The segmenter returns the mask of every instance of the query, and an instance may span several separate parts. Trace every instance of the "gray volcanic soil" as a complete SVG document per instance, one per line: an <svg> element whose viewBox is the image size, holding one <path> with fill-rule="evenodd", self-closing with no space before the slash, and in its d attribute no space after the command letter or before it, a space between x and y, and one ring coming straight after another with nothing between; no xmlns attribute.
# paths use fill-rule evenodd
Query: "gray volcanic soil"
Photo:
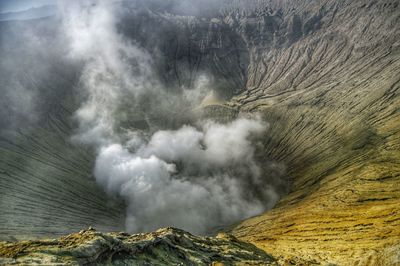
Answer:
<svg viewBox="0 0 400 266"><path fill-rule="evenodd" d="M206 72L214 77L213 85L226 103L226 107L210 107L207 114L219 118L229 117L239 112L261 112L270 125L270 129L263 142L263 151L259 156L266 161L275 161L286 164L290 183L289 192L285 181L280 187L280 193L288 192L272 211L245 221L232 229L232 233L244 240L252 242L273 255L300 261L327 262L342 264L360 264L389 265L398 263L400 226L400 111L399 85L400 81L400 8L397 0L374 1L370 0L344 1L320 0L310 1L271 1L235 1L204 17L161 13L156 9L127 7L129 15L119 27L126 36L135 36L136 41L151 52L162 54L156 68L161 80L172 88L178 84L190 86L199 75ZM117 199L110 199L95 183L91 174L94 156L88 148L74 146L68 141L75 127L70 116L78 108L70 89L75 86L80 66L64 66L56 57L47 67L52 69L52 78L35 80L36 70L29 66L21 67L21 82L44 91L39 117L34 124L24 116L17 117L20 124L10 127L10 122L16 117L7 116L12 107L1 99L2 127L0 142L0 234L3 239L40 237L65 234L90 226L106 231L123 229L125 204ZM1 54L22 54L12 44L24 38L19 32L29 27L51 36L47 18L30 22L0 22ZM140 29L151 29L152 34L141 33ZM1 64L1 75L7 75L6 69ZM135 121L150 127L138 117Z"/></svg>

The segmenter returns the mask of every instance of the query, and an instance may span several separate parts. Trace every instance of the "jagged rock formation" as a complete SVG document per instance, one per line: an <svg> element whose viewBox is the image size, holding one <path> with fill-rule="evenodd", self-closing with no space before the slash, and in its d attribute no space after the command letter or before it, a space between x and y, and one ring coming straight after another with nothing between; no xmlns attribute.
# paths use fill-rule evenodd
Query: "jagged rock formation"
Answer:
<svg viewBox="0 0 400 266"><path fill-rule="evenodd" d="M361 0L349 1L318 0L308 1L284 0L260 1L233 1L222 8L220 14L212 18L160 13L150 9L134 10L120 29L155 54L162 54L157 66L160 77L166 84L190 86L198 75L206 72L214 75L216 90L226 99L235 95L225 106L208 106L205 115L228 119L240 112L261 112L271 126L265 137L262 157L267 161L277 161L285 164L290 178L290 190L273 210L233 226L230 231L241 240L249 241L276 257L280 257L300 263L332 263L342 265L395 265L400 263L399 251L400 219L400 77L400 6L397 0ZM73 127L67 118L74 109L74 105L61 100L46 116L42 127L26 133L21 130L1 137L0 175L1 199L0 231L3 236L14 236L20 238L33 235L60 234L94 224L97 228L107 230L121 230L124 205L117 200L108 201L106 195L96 187L90 177L91 157L90 151L72 146L66 139ZM139 34L142 27L157 28L153 35ZM72 76L66 83L70 85L75 82Z"/></svg>
<svg viewBox="0 0 400 266"><path fill-rule="evenodd" d="M0 264L14 265L12 264L29 265L45 264L53 265L181 265L277 265L274 259L263 251L248 243L239 241L232 236L221 234L214 238L197 237L178 229L166 228L153 233L130 235L123 233L110 233L106 234L98 232L93 229L86 230L54 240L29 241L16 243L0 243Z"/></svg>

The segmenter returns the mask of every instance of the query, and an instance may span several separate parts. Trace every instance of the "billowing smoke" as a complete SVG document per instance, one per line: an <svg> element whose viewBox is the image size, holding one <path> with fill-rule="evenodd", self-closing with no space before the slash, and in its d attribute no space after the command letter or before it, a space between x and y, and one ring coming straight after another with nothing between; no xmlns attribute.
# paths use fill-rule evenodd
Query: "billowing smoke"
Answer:
<svg viewBox="0 0 400 266"><path fill-rule="evenodd" d="M108 192L123 196L127 201L128 206L127 229L131 231L146 231L168 226L176 226L197 233L203 233L212 227L225 225L259 213L264 210L266 201L254 197L248 189L247 184L260 185L261 172L254 160L254 150L248 138L254 134L260 134L265 130L265 126L261 121L243 118L226 125L221 125L210 122L205 124L199 129L189 126L184 126L180 129L175 131L157 131L148 142L143 143L141 138L132 138L133 147L114 144L102 147L96 162L95 175L98 182L104 186ZM271 188L264 187L264 199L274 202L277 197Z"/></svg>
<svg viewBox="0 0 400 266"><path fill-rule="evenodd" d="M127 230L131 232L154 230L160 227L175 226L197 233L204 233L211 228L231 223L259 213L276 203L277 195L272 187L262 181L263 173L255 158L254 140L267 130L267 125L258 117L243 117L226 124L197 120L193 111L208 88L207 77L201 76L192 88L178 88L172 91L162 85L153 71L153 62L157 59L117 30L117 5L109 1L62 1L61 6L65 36L69 39L70 49L69 57L73 60L84 61L84 66L78 88L84 101L75 115L80 127L73 138L75 142L93 145L98 152L94 172L96 179L108 193L123 197L127 204Z"/></svg>
<svg viewBox="0 0 400 266"><path fill-rule="evenodd" d="M66 1L61 3L64 21L64 27L66 34L70 41L70 57L77 60L83 60L86 64L83 70L81 80L82 98L87 99L75 115L80 123L80 131L78 136L84 143L99 144L104 144L115 140L114 127L115 117L119 104L128 98L135 98L141 93L148 92L154 88L155 84L152 84L150 65L151 58L145 51L141 50L117 33L115 27L115 19L112 11L114 7L110 1L80 1L74 2Z"/></svg>

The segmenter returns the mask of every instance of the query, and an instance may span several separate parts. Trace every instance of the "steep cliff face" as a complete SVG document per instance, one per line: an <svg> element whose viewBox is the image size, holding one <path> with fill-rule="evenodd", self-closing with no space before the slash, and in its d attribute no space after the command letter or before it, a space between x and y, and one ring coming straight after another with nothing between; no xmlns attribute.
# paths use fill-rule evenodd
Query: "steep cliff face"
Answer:
<svg viewBox="0 0 400 266"><path fill-rule="evenodd" d="M184 36L193 42L183 40L172 34L178 41L170 46L181 51L176 54L166 50L162 53L170 57L169 61L179 65L182 60L188 60L182 69L194 69L196 64L191 61L190 49L195 50L216 77L223 78L227 72L231 78L240 77L239 81L234 83L238 89L244 83L246 88L226 105L242 112L261 112L272 127L264 139L264 158L285 163L291 182L290 193L282 198L275 210L238 224L232 232L241 238L252 242L277 256L304 258L318 262L376 264L389 264L398 262L399 210L399 120L400 30L399 26L400 8L396 1L261 1L250 4L245 1L239 1L224 7L221 17L208 20L168 17ZM239 61L233 69L221 52L227 50ZM216 66L222 66L223 71L218 72ZM246 65L244 74L242 65Z"/></svg>
<svg viewBox="0 0 400 266"><path fill-rule="evenodd" d="M249 51L245 41L235 29L228 24L224 23L221 18L207 18L188 16L183 16L167 13L158 13L146 8L128 5L121 15L124 19L119 23L120 31L137 42L144 49L152 54L157 75L163 83L171 89L182 87L193 87L195 82L200 76L205 75L210 78L214 89L224 98L228 99L245 88L247 80L247 68L249 64Z"/></svg>
<svg viewBox="0 0 400 266"><path fill-rule="evenodd" d="M400 71L399 26L400 10L396 1L355 1L338 3L334 1L313 1L308 4L288 7L283 12L283 21L287 21L287 41L281 45L273 33L269 35L271 40L257 44L257 40L249 39L254 43L246 92L235 98L234 103L241 111L261 111L271 124L271 130L265 140L265 151L271 158L285 162L292 182L289 194L282 198L275 210L241 223L232 231L239 237L253 242L276 255L283 254L342 264L388 264L399 263L399 200L400 192L399 157L399 133L400 125L399 102ZM254 21L266 21L265 17L255 15Z"/></svg>
<svg viewBox="0 0 400 266"><path fill-rule="evenodd" d="M2 58L0 65L0 85L3 96L0 100L1 111L0 126L0 239L5 240L20 239L67 234L93 225L100 230L122 230L124 226L124 205L121 201L108 197L104 191L98 187L92 175L92 169L94 158L93 152L88 148L72 144L71 138L76 127L72 116L78 105L73 94L80 93L74 88L78 82L80 66L67 63L59 55L61 50L55 26L59 23L54 17L36 20L0 22L0 51Z"/></svg>
<svg viewBox="0 0 400 266"><path fill-rule="evenodd" d="M285 164L291 187L282 186L282 191L289 190L273 210L233 226L230 231L241 240L249 241L273 255L301 263L305 261L318 263L388 265L400 263L399 251L400 219L400 111L400 4L394 0L373 1L369 0L345 1L320 0L310 1L235 1L225 4L213 18L159 12L149 7L139 9L127 6L124 23L119 24L120 31L135 40L157 58L155 65L161 80L173 90L176 86L191 86L201 74L209 74L216 91L226 100L225 107L221 105L207 108L207 116L230 118L240 112L260 112L271 125L264 138L261 157L266 161L275 161ZM70 232L94 224L98 229L119 230L123 227L123 202L111 200L92 182L91 173L91 151L75 147L67 141L73 129L70 117L76 106L64 96L43 121L43 127L1 135L1 208L8 211L0 215L2 234L18 237ZM72 73L61 87L73 86L77 82Z"/></svg>

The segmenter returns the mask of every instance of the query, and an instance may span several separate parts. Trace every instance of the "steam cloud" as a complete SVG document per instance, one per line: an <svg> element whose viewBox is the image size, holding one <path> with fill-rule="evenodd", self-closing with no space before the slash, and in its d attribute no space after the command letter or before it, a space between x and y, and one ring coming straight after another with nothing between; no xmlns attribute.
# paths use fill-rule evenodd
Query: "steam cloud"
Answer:
<svg viewBox="0 0 400 266"><path fill-rule="evenodd" d="M134 129L134 123L122 128L120 118L126 116L127 120L137 112L151 125L151 117L179 113L182 106L186 106L187 110L191 110L200 102L192 99L194 95L202 95L208 85L204 77L197 82L197 86L188 90L179 87L179 93L172 93L162 86L152 71L153 58L150 54L117 31L116 5L109 1L60 1L66 37L69 39L70 49L69 57L75 60L83 60L85 64L79 84L84 102L76 113L80 128L73 140L93 145L98 151L94 172L97 181L110 193L123 197L127 203L127 230L132 232L153 230L165 226L176 226L197 233L204 233L212 227L231 223L259 213L275 203L278 197L273 188L262 181L262 171L255 159L255 151L251 139L265 131L267 126L259 117L241 118L224 125L208 121L197 121L189 115L184 119L175 118L178 126L173 129L163 129L160 125L144 130Z"/></svg>
<svg viewBox="0 0 400 266"><path fill-rule="evenodd" d="M151 57L117 33L115 27L115 19L111 11L114 7L110 1L88 1L72 2L66 1L61 4L64 17L64 27L71 46L70 57L78 60L82 60L86 62L81 79L81 83L86 101L76 113L77 118L80 124L80 132L78 137L85 142L97 145L115 141L114 126L114 118L118 107L125 97L137 97L140 93L144 93L146 88L148 93L155 86L151 82L152 78L150 68Z"/></svg>
<svg viewBox="0 0 400 266"><path fill-rule="evenodd" d="M158 131L153 135L148 143L142 143L131 152L125 147L120 144L112 144L101 149L96 162L95 175L98 182L104 186L108 192L119 194L127 200L128 206L127 229L134 232L153 230L157 228L173 225L197 233L204 233L211 227L227 224L260 213L265 207L264 202L247 194L242 178L250 178L245 183L259 184L260 170L254 160L254 150L248 138L251 134L260 133L265 130L265 126L259 120L239 119L227 125L208 123L199 130L190 126L185 126L175 131ZM273 191L267 187L264 192L266 197L276 201L276 196ZM137 144L141 142L140 138L131 140Z"/></svg>

